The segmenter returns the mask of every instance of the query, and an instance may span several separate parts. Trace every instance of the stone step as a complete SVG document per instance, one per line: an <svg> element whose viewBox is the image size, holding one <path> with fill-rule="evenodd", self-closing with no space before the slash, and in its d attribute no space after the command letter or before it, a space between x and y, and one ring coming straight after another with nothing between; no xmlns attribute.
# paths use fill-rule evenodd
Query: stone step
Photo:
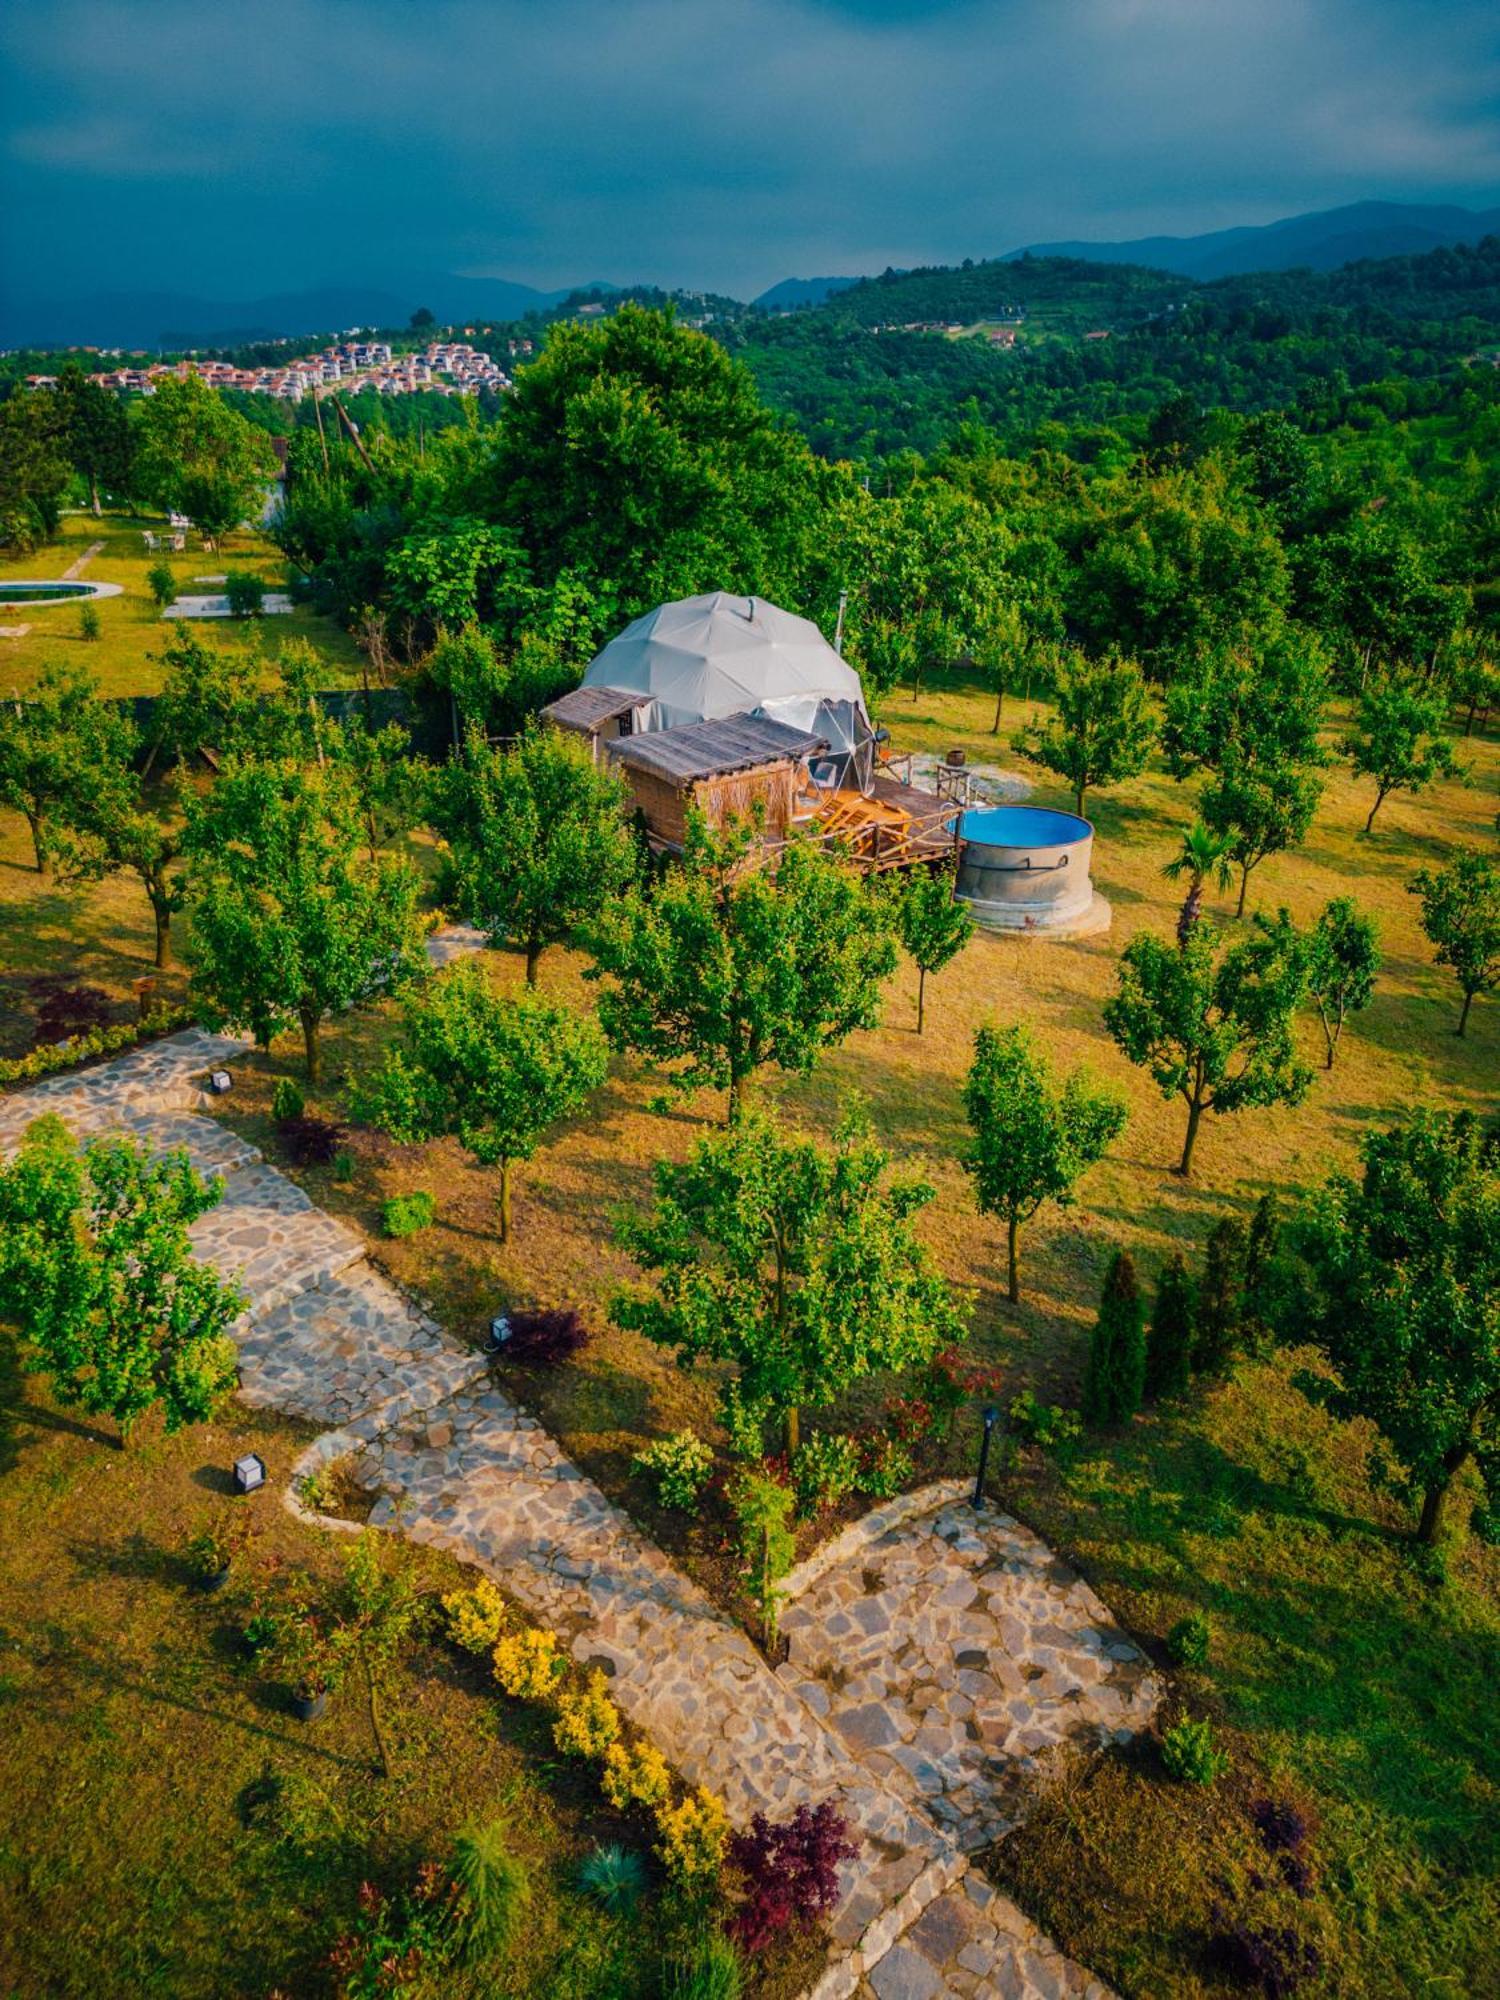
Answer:
<svg viewBox="0 0 1500 2000"><path fill-rule="evenodd" d="M436 1323L412 1303L367 1261L358 1261L270 1309L240 1323L235 1332L240 1354L241 1392L247 1401L341 1426L362 1413L382 1408L404 1393L425 1396L435 1404L454 1392L478 1365L474 1353L451 1346Z"/></svg>
<svg viewBox="0 0 1500 2000"><path fill-rule="evenodd" d="M276 1310L305 1290L327 1284L364 1256L364 1244L354 1231L314 1207L300 1188L263 1161L240 1170L229 1177L221 1203L194 1222L189 1233L196 1253L241 1287L248 1297L247 1314L252 1321Z"/></svg>
<svg viewBox="0 0 1500 2000"><path fill-rule="evenodd" d="M234 1038L191 1029L147 1044L93 1067L45 1079L0 1100L0 1154L13 1149L28 1124L47 1113L58 1115L81 1137L112 1129L127 1115L192 1111L202 1106L204 1081L211 1068L227 1065L243 1055L249 1045Z"/></svg>

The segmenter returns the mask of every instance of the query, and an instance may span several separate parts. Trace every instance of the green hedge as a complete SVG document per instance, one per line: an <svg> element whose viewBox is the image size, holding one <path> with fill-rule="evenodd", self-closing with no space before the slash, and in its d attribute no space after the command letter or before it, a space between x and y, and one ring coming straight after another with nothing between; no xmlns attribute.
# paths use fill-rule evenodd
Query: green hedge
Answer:
<svg viewBox="0 0 1500 2000"><path fill-rule="evenodd" d="M143 1041L192 1025L195 1017L188 1009L178 1007L152 1011L140 1021L91 1031L55 1044L41 1044L23 1057L0 1060L0 1087L28 1083L78 1066L95 1058L120 1053Z"/></svg>

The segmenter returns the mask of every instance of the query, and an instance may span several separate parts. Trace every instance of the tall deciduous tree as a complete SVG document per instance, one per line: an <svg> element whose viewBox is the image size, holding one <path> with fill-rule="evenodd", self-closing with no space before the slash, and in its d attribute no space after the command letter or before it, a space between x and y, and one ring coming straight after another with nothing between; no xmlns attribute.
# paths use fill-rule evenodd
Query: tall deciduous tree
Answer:
<svg viewBox="0 0 1500 2000"><path fill-rule="evenodd" d="M353 1095L357 1113L406 1143L452 1134L482 1166L499 1168L499 1239L508 1240L511 1227L511 1172L515 1162L529 1160L551 1127L580 1108L589 1093L603 1082L607 1066L605 1045L594 1020L527 994L519 998L494 991L480 965L460 963L406 1002L402 1043Z"/></svg>
<svg viewBox="0 0 1500 2000"><path fill-rule="evenodd" d="M655 1289L623 1295L611 1308L615 1322L675 1351L682 1362L730 1362L737 1373L723 1393L726 1422L742 1444L771 1416L783 1422L788 1453L798 1449L801 1410L822 1407L871 1371L903 1368L925 1360L959 1335L957 1314L912 1224L934 1192L925 1182L889 1173L889 1157L858 1122L845 1121L830 1148L782 1133L766 1114L752 1110L726 1130L703 1138L688 1161L657 1164L655 1208L621 1226L621 1242L655 1281Z"/></svg>
<svg viewBox="0 0 1500 2000"><path fill-rule="evenodd" d="M1326 1041L1326 1067L1332 1069L1347 1015L1363 1010L1370 1003L1380 959L1377 927L1372 919L1361 914L1353 898L1344 897L1332 899L1322 910L1308 939L1308 990L1318 1010Z"/></svg>
<svg viewBox="0 0 1500 2000"><path fill-rule="evenodd" d="M216 544L229 529L260 512L267 484L276 476L277 462L268 434L243 416L195 374L160 379L151 395L140 400L132 412L135 428L135 482L143 496L165 510L183 512L200 529L206 541Z"/></svg>
<svg viewBox="0 0 1500 2000"><path fill-rule="evenodd" d="M56 534L61 516L61 505L71 477L63 406L50 390L16 392L0 403L0 543L25 554L46 538Z"/></svg>
<svg viewBox="0 0 1500 2000"><path fill-rule="evenodd" d="M1044 1059L1023 1027L999 1029L984 1025L976 1035L974 1059L964 1088L965 1105L975 1137L962 1162L973 1177L979 1207L1005 1219L1008 1239L1008 1297L1019 1301L1018 1238L1020 1229L1049 1200L1068 1205L1083 1174L1099 1160L1127 1121L1127 1107L1117 1095L1094 1089L1081 1071L1073 1073L1059 1090Z"/></svg>
<svg viewBox="0 0 1500 2000"><path fill-rule="evenodd" d="M1455 776L1461 770L1447 730L1447 705L1441 691L1394 677L1371 686L1361 698L1352 729L1342 745L1351 759L1356 777L1373 777L1377 791L1363 830L1367 835L1384 800L1396 791L1421 792L1438 776Z"/></svg>
<svg viewBox="0 0 1500 2000"><path fill-rule="evenodd" d="M426 969L417 906L418 880L409 863L391 858L371 866L360 854L364 828L357 795L338 766L306 768L291 760L231 761L207 797L190 801L184 849L188 857L194 999L207 1023L248 1028L262 1044L293 1021L301 1027L309 1077L320 1075L320 1032L325 1017L376 996Z"/></svg>
<svg viewBox="0 0 1500 2000"><path fill-rule="evenodd" d="M129 722L101 699L91 676L68 667L47 665L26 700L0 711L0 802L22 813L30 829L37 872L45 879L50 872L59 831L76 821L89 805L100 771L117 768L128 759L133 738Z"/></svg>
<svg viewBox="0 0 1500 2000"><path fill-rule="evenodd" d="M1376 1480L1420 1500L1419 1539L1436 1542L1453 1480L1472 1462L1488 1495L1483 1524L1493 1532L1500 1489L1500 1181L1495 1148L1472 1117L1422 1111L1409 1124L1366 1137L1360 1179L1331 1179L1316 1207L1295 1230L1306 1282L1289 1289L1281 1332L1289 1343L1318 1347L1327 1369L1294 1377L1305 1394L1343 1419L1367 1419L1380 1434L1369 1460Z"/></svg>
<svg viewBox="0 0 1500 2000"><path fill-rule="evenodd" d="M0 1316L18 1328L28 1364L47 1374L60 1401L115 1420L126 1442L142 1416L159 1406L168 1431L206 1419L234 1384L237 1359L227 1331L244 1304L241 1296L192 1255L187 1227L220 1199L222 1183L202 1180L182 1151L152 1161L138 1144L116 1136L92 1141L80 1152L60 1119L47 1116L30 1126L13 1161L0 1165Z"/></svg>
<svg viewBox="0 0 1500 2000"><path fill-rule="evenodd" d="M130 487L132 467L132 434L122 397L86 376L80 368L70 363L58 376L57 390L64 416L65 446L73 468L88 485L93 514L101 514L101 488L123 493Z"/></svg>
<svg viewBox="0 0 1500 2000"><path fill-rule="evenodd" d="M1144 1392L1146 1368L1146 1344L1142 1304L1133 1263L1127 1251L1117 1251L1110 1264L1092 1337L1083 1393L1083 1408L1086 1419L1095 1425L1115 1425L1126 1421L1139 1410Z"/></svg>
<svg viewBox="0 0 1500 2000"><path fill-rule="evenodd" d="M1196 925L1183 945L1175 947L1144 932L1135 936L1121 956L1118 988L1103 1010L1107 1028L1128 1059L1149 1070L1163 1098L1180 1097L1187 1108L1187 1126L1177 1174L1188 1175L1202 1113L1226 1115L1254 1106L1300 1102L1312 1074L1295 1053L1295 1013L1306 989L1305 954L1286 920L1230 947L1207 924Z"/></svg>
<svg viewBox="0 0 1500 2000"><path fill-rule="evenodd" d="M1241 870L1235 916L1243 916L1250 874L1266 857L1299 846L1306 836L1322 796L1323 780L1314 767L1285 760L1257 761L1251 756L1232 750L1202 793L1199 808L1204 822L1224 843L1226 856Z"/></svg>
<svg viewBox="0 0 1500 2000"><path fill-rule="evenodd" d="M1420 899L1422 928L1436 949L1437 963L1452 966L1464 997L1456 1033L1464 1036L1473 998L1500 985L1500 870L1492 858L1473 849L1461 852L1441 868L1420 871L1409 887Z"/></svg>
<svg viewBox="0 0 1500 2000"><path fill-rule="evenodd" d="M1076 810L1081 816L1089 789L1119 783L1141 773L1157 739L1157 722L1140 672L1133 662L1116 658L1098 662L1077 655L1059 669L1056 688L1056 713L1045 725L1034 723L1013 738L1014 749L1062 777L1073 787Z"/></svg>
<svg viewBox="0 0 1500 2000"><path fill-rule="evenodd" d="M641 887L614 901L592 929L593 976L605 978L599 1017L612 1043L668 1066L677 1086L728 1088L730 1119L737 1115L745 1082L767 1062L798 1074L811 1071L823 1049L878 1020L881 989L898 960L890 910L847 865L793 842L774 873L745 865L754 837L746 827L715 834L697 815L690 817L683 858L649 889Z"/></svg>
<svg viewBox="0 0 1500 2000"><path fill-rule="evenodd" d="M928 975L941 970L958 954L974 933L974 921L966 905L955 899L951 874L917 871L903 885L896 910L901 944L918 968L917 1033L923 1033L925 1014L925 982Z"/></svg>
<svg viewBox="0 0 1500 2000"><path fill-rule="evenodd" d="M527 984L534 985L539 961L546 947L566 941L626 890L636 875L637 847L627 815L628 790L617 771L595 766L583 742L552 728L531 728L507 753L489 749L477 732L471 733L462 761L454 760L439 775L432 790L431 819L449 843L457 902L469 920L483 926L496 946L516 944L525 952Z"/></svg>

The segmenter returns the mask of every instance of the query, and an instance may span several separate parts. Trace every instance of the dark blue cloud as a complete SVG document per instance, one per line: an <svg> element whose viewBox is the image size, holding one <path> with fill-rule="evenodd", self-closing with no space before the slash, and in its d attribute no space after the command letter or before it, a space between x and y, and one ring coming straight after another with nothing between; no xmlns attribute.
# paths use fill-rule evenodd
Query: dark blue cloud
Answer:
<svg viewBox="0 0 1500 2000"><path fill-rule="evenodd" d="M55 0L8 11L0 28L0 254L10 292L43 297L128 285L235 298L336 277L405 284L437 270L487 271L549 285L597 275L752 291L788 272L854 271L997 252L1032 239L1207 229L1365 197L1491 201L1500 185L1500 15L1484 0L988 0L262 0L230 9L184 0Z"/></svg>

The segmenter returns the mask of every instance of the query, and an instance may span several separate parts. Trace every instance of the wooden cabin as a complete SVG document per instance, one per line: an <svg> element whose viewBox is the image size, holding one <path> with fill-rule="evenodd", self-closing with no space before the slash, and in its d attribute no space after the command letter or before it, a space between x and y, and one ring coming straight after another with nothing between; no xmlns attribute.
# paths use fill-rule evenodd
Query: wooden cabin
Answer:
<svg viewBox="0 0 1500 2000"><path fill-rule="evenodd" d="M716 829L732 818L746 819L760 813L764 839L778 842L816 813L822 801L808 773L808 760L828 748L826 740L774 720L746 715L608 739L603 749L625 776L653 844L676 851L685 843L687 809L695 806Z"/></svg>

